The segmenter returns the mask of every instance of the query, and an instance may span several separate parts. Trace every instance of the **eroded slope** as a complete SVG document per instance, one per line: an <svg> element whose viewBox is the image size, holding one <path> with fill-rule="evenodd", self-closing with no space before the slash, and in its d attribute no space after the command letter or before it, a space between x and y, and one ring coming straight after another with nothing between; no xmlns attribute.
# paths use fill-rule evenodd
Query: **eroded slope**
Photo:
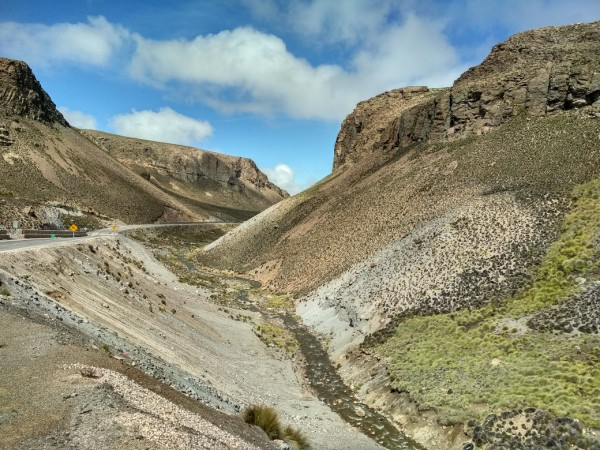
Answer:
<svg viewBox="0 0 600 450"><path fill-rule="evenodd" d="M119 152L112 156L67 123L25 62L0 58L0 228L9 227L14 219L19 219L22 228L63 225L64 216L78 216L77 222L83 226L98 219L116 219L129 223L196 221L214 217L229 221L237 221L251 216L283 198L285 193L269 182L250 160L155 143L130 140L110 135L118 143L136 142L129 146L133 153L123 161L132 164L130 168L118 161ZM146 166L156 166L155 178L152 183ZM143 162L135 157L135 152L146 154ZM80 214L91 216L91 221L83 219ZM150 154L143 153L145 148L152 148Z"/></svg>
<svg viewBox="0 0 600 450"><path fill-rule="evenodd" d="M189 147L124 137L92 130L82 130L83 134L90 138L113 157L135 172L144 177L162 190L191 206L208 211L227 219L227 215L246 219L288 196L286 193L269 181L265 174L260 171L252 160Z"/></svg>

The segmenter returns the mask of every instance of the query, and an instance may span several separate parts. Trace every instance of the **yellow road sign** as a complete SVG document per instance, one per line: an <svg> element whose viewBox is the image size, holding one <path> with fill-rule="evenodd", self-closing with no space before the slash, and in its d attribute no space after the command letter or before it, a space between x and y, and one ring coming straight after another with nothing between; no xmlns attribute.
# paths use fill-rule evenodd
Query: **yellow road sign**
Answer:
<svg viewBox="0 0 600 450"><path fill-rule="evenodd" d="M69 230L73 232L73 233L77 231L78 230L78 226L74 224L72 224L69 228Z"/></svg>
<svg viewBox="0 0 600 450"><path fill-rule="evenodd" d="M115 231L119 228L115 225L114 225L111 227L113 231Z"/></svg>

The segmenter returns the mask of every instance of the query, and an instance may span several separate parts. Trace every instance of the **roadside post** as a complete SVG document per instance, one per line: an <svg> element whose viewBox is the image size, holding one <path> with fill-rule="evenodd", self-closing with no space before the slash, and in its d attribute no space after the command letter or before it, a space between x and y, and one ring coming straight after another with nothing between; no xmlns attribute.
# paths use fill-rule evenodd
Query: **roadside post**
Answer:
<svg viewBox="0 0 600 450"><path fill-rule="evenodd" d="M69 228L69 229L73 234L73 238L75 237L74 235L77 230L78 230L78 226L76 224L72 224Z"/></svg>

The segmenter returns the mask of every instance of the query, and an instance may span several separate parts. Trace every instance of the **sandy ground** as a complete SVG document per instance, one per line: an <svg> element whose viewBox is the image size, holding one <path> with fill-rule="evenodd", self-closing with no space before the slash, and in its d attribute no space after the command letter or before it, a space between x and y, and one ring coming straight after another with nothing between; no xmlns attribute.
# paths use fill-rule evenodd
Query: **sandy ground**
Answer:
<svg viewBox="0 0 600 450"><path fill-rule="evenodd" d="M274 406L279 412L283 421L301 429L317 449L377 449L378 445L345 423L323 403L308 392L294 371L293 363L265 345L255 336L250 323L232 320L229 315L207 300L211 292L181 283L139 244L126 238L113 236L74 244L3 252L0 264L5 273L0 275L15 295L7 301L15 307L38 311L50 318L55 317L82 332L100 352L105 348L115 357L136 365L145 372L205 403L234 415L245 405L258 403ZM245 310L234 312L249 315Z"/></svg>

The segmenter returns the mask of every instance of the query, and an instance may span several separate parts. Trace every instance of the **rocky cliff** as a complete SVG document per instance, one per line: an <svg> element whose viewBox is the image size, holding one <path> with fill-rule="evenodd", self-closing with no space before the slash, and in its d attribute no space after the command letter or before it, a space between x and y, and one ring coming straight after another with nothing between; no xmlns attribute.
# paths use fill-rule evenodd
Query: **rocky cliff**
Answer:
<svg viewBox="0 0 600 450"><path fill-rule="evenodd" d="M187 196L201 201L214 203L255 213L288 196L288 194L270 182L265 174L260 171L252 160L184 146L123 137L92 130L82 130L83 134L90 138L113 157L134 171L145 177L166 191L179 194L185 191Z"/></svg>
<svg viewBox="0 0 600 450"><path fill-rule="evenodd" d="M519 114L525 114L538 117L555 115L565 110L579 110L582 115L600 118L600 21L590 24L579 24L562 27L550 27L520 33L495 46L490 54L481 64L470 69L458 78L450 89L430 90L424 87L405 88L387 92L360 104L345 120L336 142L334 158L334 170L348 163L356 163L365 152L374 152L389 156L401 152L412 145L452 140L474 134L479 135L487 133Z"/></svg>
<svg viewBox="0 0 600 450"><path fill-rule="evenodd" d="M42 87L27 64L21 61L12 60L4 58L0 58L0 103L5 114L19 116L43 122L50 125L56 123L65 126L69 126L67 122Z"/></svg>

